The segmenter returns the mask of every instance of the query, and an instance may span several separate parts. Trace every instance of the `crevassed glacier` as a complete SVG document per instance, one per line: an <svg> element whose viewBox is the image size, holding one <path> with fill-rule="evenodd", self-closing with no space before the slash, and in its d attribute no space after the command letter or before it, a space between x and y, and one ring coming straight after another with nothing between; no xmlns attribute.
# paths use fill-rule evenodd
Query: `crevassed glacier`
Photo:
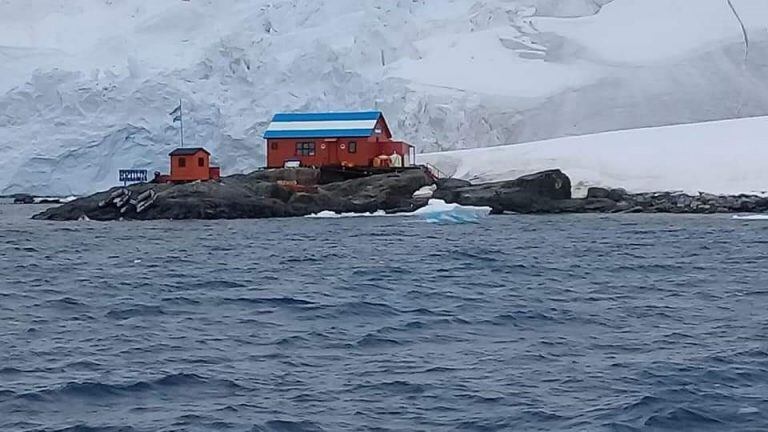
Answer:
<svg viewBox="0 0 768 432"><path fill-rule="evenodd" d="M167 153L178 144L178 134L166 114L183 98L186 110L186 144L209 147L226 174L250 170L263 164L262 132L273 111L381 108L399 136L412 142L423 152L500 145L602 131L768 114L768 33L768 1L737 0L752 42L746 63L740 26L723 0L649 0L319 0L192 0L188 1L50 0L0 0L0 149L6 157L0 161L0 193L81 194L114 185L119 167L167 171Z"/></svg>

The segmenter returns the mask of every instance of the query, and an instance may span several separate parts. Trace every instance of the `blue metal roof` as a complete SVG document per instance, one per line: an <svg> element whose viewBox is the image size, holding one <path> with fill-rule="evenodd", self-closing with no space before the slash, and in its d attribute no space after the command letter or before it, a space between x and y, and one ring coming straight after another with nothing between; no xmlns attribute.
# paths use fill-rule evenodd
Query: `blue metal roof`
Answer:
<svg viewBox="0 0 768 432"><path fill-rule="evenodd" d="M274 115L272 122L264 133L265 139L296 138L368 137L374 134L377 122L382 117L382 113L378 111L366 111L364 112L338 112L316 113L281 113Z"/></svg>
<svg viewBox="0 0 768 432"><path fill-rule="evenodd" d="M372 136L372 129L329 129L325 130L321 129L316 129L314 130L288 131L266 131L263 138L270 139L293 138L334 138L338 137L343 138L362 138Z"/></svg>
<svg viewBox="0 0 768 432"><path fill-rule="evenodd" d="M335 112L313 113L278 113L273 116L272 122L295 122L318 121L344 121L367 120L378 120L383 114L379 111L365 111L363 112Z"/></svg>

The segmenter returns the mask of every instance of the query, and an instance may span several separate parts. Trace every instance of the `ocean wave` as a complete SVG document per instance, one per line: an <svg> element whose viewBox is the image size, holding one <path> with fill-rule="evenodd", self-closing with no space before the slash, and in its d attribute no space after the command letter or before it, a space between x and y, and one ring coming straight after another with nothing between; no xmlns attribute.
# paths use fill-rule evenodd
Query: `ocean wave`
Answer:
<svg viewBox="0 0 768 432"><path fill-rule="evenodd" d="M384 303L373 302L369 301L353 301L340 304L323 306L319 307L324 315L339 317L363 317L367 318L380 317L388 317L400 315L401 311L394 307Z"/></svg>
<svg viewBox="0 0 768 432"><path fill-rule="evenodd" d="M490 253L497 253L499 252L482 253L478 252L462 251L455 251L451 253L453 259L460 258L464 258L476 262L485 262L489 263L500 262L506 257L501 256L497 257L491 256Z"/></svg>
<svg viewBox="0 0 768 432"><path fill-rule="evenodd" d="M406 395L421 394L427 391L427 386L423 384L419 384L404 380L396 380L390 381L375 383L358 384L354 388L354 390L359 391L383 392L395 395Z"/></svg>
<svg viewBox="0 0 768 432"><path fill-rule="evenodd" d="M480 321L483 323L500 326L514 325L518 323L525 323L529 324L530 321L537 321L550 322L554 323L559 321L558 319L551 315L531 310L518 310L496 315L489 320Z"/></svg>
<svg viewBox="0 0 768 432"><path fill-rule="evenodd" d="M615 407L619 411L626 413L631 416L635 415L639 417L648 412L653 412L656 408L666 406L671 400L666 398L653 395L641 395L643 396L632 398L628 398L628 400L617 403Z"/></svg>
<svg viewBox="0 0 768 432"><path fill-rule="evenodd" d="M714 425L721 425L723 422L716 417L710 414L706 414L702 411L684 407L676 407L666 410L662 413L651 415L643 424L648 427L672 430L692 430L704 427L710 428Z"/></svg>
<svg viewBox="0 0 768 432"><path fill-rule="evenodd" d="M290 297L237 297L233 298L223 298L218 301L223 304L228 303L241 303L254 305L258 305L280 307L297 307L314 305L314 303L310 301L298 298Z"/></svg>
<svg viewBox="0 0 768 432"><path fill-rule="evenodd" d="M616 422L613 421L602 424L602 428L609 431L616 432L642 432L643 430L642 428L634 426L625 422Z"/></svg>
<svg viewBox="0 0 768 432"><path fill-rule="evenodd" d="M251 432L324 432L324 429L316 423L308 421L271 420L266 422L263 426L254 426L251 430Z"/></svg>
<svg viewBox="0 0 768 432"><path fill-rule="evenodd" d="M106 317L118 320L125 320L137 317L144 317L165 315L165 310L161 307L157 305L149 305L139 304L127 307L110 309L105 315Z"/></svg>
<svg viewBox="0 0 768 432"><path fill-rule="evenodd" d="M234 423L223 421L212 416L193 414L188 414L177 417L172 426L178 426L185 427L181 430L187 430L191 428L194 430L229 430L238 426Z"/></svg>
<svg viewBox="0 0 768 432"><path fill-rule="evenodd" d="M195 290L199 289L206 290L232 289L239 288L245 288L249 287L246 284L239 282L227 280L203 280L190 283L188 286L190 289Z"/></svg>
<svg viewBox="0 0 768 432"><path fill-rule="evenodd" d="M67 362L61 367L64 369L71 369L88 370L92 370L100 368L104 366L104 364L91 360L83 359L78 361Z"/></svg>
<svg viewBox="0 0 768 432"><path fill-rule="evenodd" d="M88 305L72 297L67 296L60 298L46 301L46 305L62 308L69 308L84 307Z"/></svg>
<svg viewBox="0 0 768 432"><path fill-rule="evenodd" d="M125 383L107 383L90 381L80 382L70 382L54 388L50 388L16 395L18 398L35 401L51 400L57 398L101 399L115 397L125 397L152 391L173 388L181 388L185 389L196 386L224 387L234 389L243 387L231 380L208 378L196 374L186 373L176 373L163 376L155 379Z"/></svg>
<svg viewBox="0 0 768 432"><path fill-rule="evenodd" d="M389 338L380 336L375 334L368 334L363 337L355 342L354 346L362 348L372 348L391 347L400 346L406 343L393 338Z"/></svg>
<svg viewBox="0 0 768 432"><path fill-rule="evenodd" d="M499 393L459 393L455 396L467 400L472 403L478 403L482 404L491 403L498 403L504 401L505 399L504 395Z"/></svg>
<svg viewBox="0 0 768 432"><path fill-rule="evenodd" d="M25 373L28 372L21 369L13 367L3 367L1 368L0 369L0 375L12 375Z"/></svg>
<svg viewBox="0 0 768 432"><path fill-rule="evenodd" d="M51 429L44 429L39 432L133 432L138 430L131 426L92 426L84 424L79 424L77 425L71 426L63 428Z"/></svg>
<svg viewBox="0 0 768 432"><path fill-rule="evenodd" d="M13 391L9 390L0 389L0 402L7 400L9 400L14 398L18 395Z"/></svg>
<svg viewBox="0 0 768 432"><path fill-rule="evenodd" d="M200 300L183 296L175 296L171 297L166 297L161 299L161 301L166 303L180 305L199 305L203 303Z"/></svg>
<svg viewBox="0 0 768 432"><path fill-rule="evenodd" d="M431 366L419 372L422 373L451 373L456 372L462 370L462 368L455 367L441 366Z"/></svg>
<svg viewBox="0 0 768 432"><path fill-rule="evenodd" d="M281 337L269 343L269 345L286 346L291 346L304 345L309 343L309 339L303 336L297 335Z"/></svg>

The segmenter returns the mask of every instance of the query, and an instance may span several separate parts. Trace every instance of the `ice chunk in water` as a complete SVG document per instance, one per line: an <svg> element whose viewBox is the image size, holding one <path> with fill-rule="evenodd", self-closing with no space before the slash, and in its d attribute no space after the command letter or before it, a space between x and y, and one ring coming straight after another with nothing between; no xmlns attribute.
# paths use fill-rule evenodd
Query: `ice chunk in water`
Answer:
<svg viewBox="0 0 768 432"><path fill-rule="evenodd" d="M491 207L486 207L464 206L457 204L449 204L442 200L435 199L431 199L426 206L413 212L412 215L420 217L431 223L478 223L480 218L487 217L491 212Z"/></svg>
<svg viewBox="0 0 768 432"><path fill-rule="evenodd" d="M746 215L748 216L737 215L733 216L733 219L740 220L754 221L757 220L768 220L768 215L758 214L760 215Z"/></svg>

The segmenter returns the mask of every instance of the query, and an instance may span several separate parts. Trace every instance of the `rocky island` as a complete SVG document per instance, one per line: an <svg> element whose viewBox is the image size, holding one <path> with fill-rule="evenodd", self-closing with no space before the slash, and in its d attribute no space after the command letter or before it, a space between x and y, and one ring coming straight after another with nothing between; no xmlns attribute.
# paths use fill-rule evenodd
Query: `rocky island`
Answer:
<svg viewBox="0 0 768 432"><path fill-rule="evenodd" d="M250 173L223 177L219 181L197 182L178 184L165 183L159 184L147 183L115 188L73 201L35 215L34 219L63 221L80 219L107 220L129 219L140 220L167 219L223 219L293 217L303 216L326 210L337 212L371 212L381 210L393 211L412 208L414 191L434 182L423 169L412 169L349 180L324 182L320 170L305 168L262 170ZM150 193L154 197L150 205L144 207L133 205L121 191L127 191L128 195L137 199Z"/></svg>
<svg viewBox="0 0 768 432"><path fill-rule="evenodd" d="M695 196L670 192L631 194L621 189L591 188L586 198L572 198L570 177L559 170L544 171L508 181L481 184L455 179L435 179L427 168L414 168L348 180L324 179L321 170L305 168L286 169L262 170L251 173L224 177L217 181L176 184L159 184L147 183L115 188L48 209L34 216L38 220L66 221L88 219L92 220L219 219L298 217L326 211L341 213L365 213L384 211L389 213L410 212L426 205L430 197L415 193L429 185L432 198L463 205L491 207L494 214L511 213L538 214L569 213L720 213L768 211L768 198L750 195L724 196L701 194Z"/></svg>

